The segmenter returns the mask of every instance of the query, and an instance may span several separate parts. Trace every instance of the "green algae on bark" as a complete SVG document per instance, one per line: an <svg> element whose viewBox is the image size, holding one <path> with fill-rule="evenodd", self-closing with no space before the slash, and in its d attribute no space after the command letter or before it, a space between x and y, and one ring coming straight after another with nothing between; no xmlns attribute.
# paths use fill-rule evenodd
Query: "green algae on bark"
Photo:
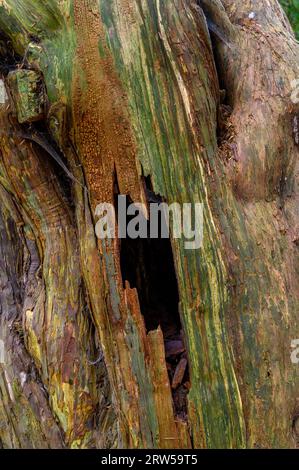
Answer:
<svg viewBox="0 0 299 470"><path fill-rule="evenodd" d="M25 292L20 300L19 322L23 325L24 344L39 375L37 390L43 385L48 391L46 406L49 419L57 424L54 436L37 437L42 427L17 382L2 374L0 409L3 417L11 398L7 390L14 390L28 411L13 440L0 427L0 439L8 447L28 447L25 437L31 432L34 445L82 447L104 446L161 448L166 447L294 447L295 441L292 424L296 406L297 374L287 355L292 336L298 329L298 252L296 243L298 219L297 165L298 155L291 128L298 109L289 100L291 82L298 74L298 46L276 0L255 2L255 17L249 17L253 2L225 0L202 4L206 13L223 22L223 32L229 36L229 43L210 36L204 11L191 1L64 0L60 1L7 0L0 2L0 29L14 51L17 65L23 64L43 75L48 101L45 123L78 180L86 182L89 193L77 185L70 190L40 149L11 136L19 124L10 120L12 109L1 108L1 125L8 133L1 136L0 183L2 204L14 206L13 217L22 244L34 243L39 256L39 278L32 277L35 294ZM179 309L189 361L190 383L186 421L178 418L173 411L160 328L147 333L137 292L121 279L119 244L97 241L94 232L94 211L97 203L113 201L115 180L121 193L130 195L133 201L144 201L143 178L150 177L154 192L168 202L202 202L204 206L204 244L200 251L186 251L181 240L171 240L180 300ZM224 108L220 100L219 81L225 88L231 135L228 141L222 142L218 130ZM100 340L107 368L90 364ZM5 366L11 375L21 372ZM119 430L115 436L114 416ZM13 276L7 266L5 276ZM8 329L4 341L10 341Z"/></svg>

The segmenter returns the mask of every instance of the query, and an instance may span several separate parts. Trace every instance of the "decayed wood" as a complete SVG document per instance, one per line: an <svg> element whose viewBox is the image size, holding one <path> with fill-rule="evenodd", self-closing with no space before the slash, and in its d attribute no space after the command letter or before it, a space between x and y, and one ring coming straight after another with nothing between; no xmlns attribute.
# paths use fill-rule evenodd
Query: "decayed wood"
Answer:
<svg viewBox="0 0 299 470"><path fill-rule="evenodd" d="M298 222L298 152L292 126L299 107L290 101L291 81L298 76L299 48L276 0L195 2L187 0L151 1L104 0L62 1L7 0L0 3L0 28L7 45L3 77L12 97L7 68L32 70L42 74L47 95L43 126L56 142L55 150L76 180L67 181L55 164L52 152L21 136L24 130L13 100L0 104L1 150L0 166L2 235L0 247L6 254L0 272L1 337L8 357L1 366L0 397L0 418L7 424L0 427L0 439L4 447L101 447L105 446L164 448L215 447L291 447L296 445L296 369L288 359L288 347L298 328L298 246L294 243ZM186 252L182 240L172 239L184 340L175 353L187 352L189 377L182 383L186 362L183 357L173 380L177 395L173 395L166 363L168 345L160 328L147 333L137 290L122 280L120 261L120 247L117 240L95 240L94 215L97 203L114 201L116 180L119 191L138 203L146 200L142 177L151 177L153 192L168 202L204 202L204 248ZM14 268L12 251L18 246L23 254ZM225 103L221 103L219 80L226 90ZM97 361L102 349L105 363ZM208 24L214 41L213 51Z"/></svg>
<svg viewBox="0 0 299 470"><path fill-rule="evenodd" d="M7 78L7 82L17 113L19 123L29 123L42 120L44 116L45 100L45 93L42 78L40 74L32 70L28 70L20 69L21 70L16 70L9 73Z"/></svg>
<svg viewBox="0 0 299 470"><path fill-rule="evenodd" d="M174 376L172 382L172 388L175 389L182 383L183 377L185 373L187 365L187 361L188 362L186 358L182 358L179 362L175 370Z"/></svg>
<svg viewBox="0 0 299 470"><path fill-rule="evenodd" d="M182 340L170 340L165 342L165 354L166 358L171 356L176 355L185 351L185 348Z"/></svg>

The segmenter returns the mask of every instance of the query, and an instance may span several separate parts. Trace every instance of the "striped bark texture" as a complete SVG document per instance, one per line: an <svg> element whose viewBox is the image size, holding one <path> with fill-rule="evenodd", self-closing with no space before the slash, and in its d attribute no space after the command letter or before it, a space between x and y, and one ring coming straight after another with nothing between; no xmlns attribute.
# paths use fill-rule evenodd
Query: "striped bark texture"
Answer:
<svg viewBox="0 0 299 470"><path fill-rule="evenodd" d="M299 77L299 47L283 10L275 0L0 0L0 246L0 448L291 448L297 446L299 413L298 368L290 359L292 339L299 338L298 181L299 104L292 97L292 86ZM113 203L119 193L135 203L149 201L149 195L167 203L201 202L204 206L204 242L200 250L186 250L183 240L172 237L170 243L128 243L115 239L97 240L95 209L100 202Z"/></svg>

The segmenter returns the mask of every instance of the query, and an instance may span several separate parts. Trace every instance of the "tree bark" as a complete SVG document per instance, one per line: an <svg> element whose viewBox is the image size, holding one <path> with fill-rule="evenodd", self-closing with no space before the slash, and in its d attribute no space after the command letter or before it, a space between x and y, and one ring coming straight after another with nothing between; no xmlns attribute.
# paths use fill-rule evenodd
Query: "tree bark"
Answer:
<svg viewBox="0 0 299 470"><path fill-rule="evenodd" d="M277 0L166 0L46 0L4 0L0 2L0 70L7 94L0 105L0 254L0 308L0 445L10 448L112 448L291 448L298 445L298 372L290 357L292 340L298 337L298 105L291 100L292 82L298 78L299 45ZM149 193L168 203L204 203L204 246L199 250L185 250L183 240L172 237L169 245L97 239L95 209L100 202L114 203L117 194L125 195L133 202L147 202ZM176 377L183 375L176 390L172 389L173 373L179 359L189 360L186 372L178 369ZM169 359L169 346L183 339L183 348Z"/></svg>

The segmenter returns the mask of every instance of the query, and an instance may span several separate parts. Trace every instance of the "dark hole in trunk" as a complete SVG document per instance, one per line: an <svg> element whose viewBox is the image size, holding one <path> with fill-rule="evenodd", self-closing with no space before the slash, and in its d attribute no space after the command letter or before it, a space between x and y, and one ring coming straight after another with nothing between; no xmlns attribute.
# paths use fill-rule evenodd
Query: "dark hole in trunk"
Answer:
<svg viewBox="0 0 299 470"><path fill-rule="evenodd" d="M150 238L149 221L146 221L148 229L148 237L133 239L128 237L120 240L120 259L123 282L128 281L131 288L137 288L141 311L144 317L147 332L156 328L160 325L164 337L166 356L166 363L171 384L173 385L173 398L175 413L182 418L186 419L186 398L189 388L189 378L187 357L183 340L183 335L178 306L179 302L178 288L170 238L161 238L161 217L159 223L159 239ZM149 203L162 203L161 197L154 193L149 177L144 179L147 198ZM136 216L127 216L127 223L131 220ZM118 185L116 180L114 189L118 191ZM132 202L127 197L127 207Z"/></svg>

